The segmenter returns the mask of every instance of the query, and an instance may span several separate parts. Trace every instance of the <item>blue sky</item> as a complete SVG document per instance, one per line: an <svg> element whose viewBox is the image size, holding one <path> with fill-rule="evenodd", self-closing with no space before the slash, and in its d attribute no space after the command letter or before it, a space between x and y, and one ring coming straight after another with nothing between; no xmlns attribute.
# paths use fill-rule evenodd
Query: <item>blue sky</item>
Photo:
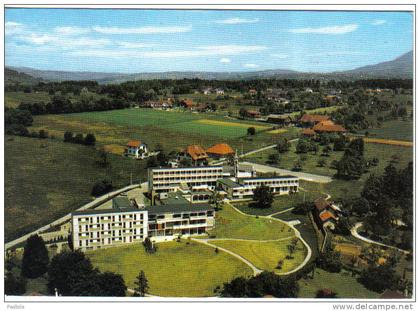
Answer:
<svg viewBox="0 0 420 311"><path fill-rule="evenodd" d="M350 69L393 59L413 49L413 15L408 12L331 12L287 11L227 11L139 10L35 9L15 9L7 8L5 13L6 65L31 67L48 70L92 71L109 72L213 71L249 71L271 69L289 69L301 71L324 72Z"/></svg>

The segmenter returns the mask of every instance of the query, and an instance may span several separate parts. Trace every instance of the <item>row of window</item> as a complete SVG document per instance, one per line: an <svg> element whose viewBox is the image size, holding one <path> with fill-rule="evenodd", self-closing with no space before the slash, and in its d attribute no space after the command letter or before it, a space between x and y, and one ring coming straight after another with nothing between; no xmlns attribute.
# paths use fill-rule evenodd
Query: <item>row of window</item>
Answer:
<svg viewBox="0 0 420 311"><path fill-rule="evenodd" d="M116 222L114 221L131 220L143 220L143 212L139 213L122 215L116 215L102 216L82 217L77 218L80 222L84 222L97 223L101 221L111 221Z"/></svg>
<svg viewBox="0 0 420 311"><path fill-rule="evenodd" d="M276 181L244 181L244 185L260 186L261 185L269 185L267 186L273 185L292 184L294 184L298 182L298 180L280 180Z"/></svg>
<svg viewBox="0 0 420 311"><path fill-rule="evenodd" d="M172 175L194 174L204 174L215 173L221 175L223 171L223 169L199 169L195 170L182 170L162 171L153 171L153 176Z"/></svg>

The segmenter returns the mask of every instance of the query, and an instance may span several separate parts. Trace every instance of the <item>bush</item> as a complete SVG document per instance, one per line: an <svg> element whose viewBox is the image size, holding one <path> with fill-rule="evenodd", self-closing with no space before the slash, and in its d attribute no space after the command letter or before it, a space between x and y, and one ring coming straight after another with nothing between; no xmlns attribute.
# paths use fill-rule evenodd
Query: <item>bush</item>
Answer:
<svg viewBox="0 0 420 311"><path fill-rule="evenodd" d="M25 243L23 256L22 261L22 275L28 278L37 278L43 275L47 270L49 262L48 252L45 246L44 240L40 236L36 235L31 235Z"/></svg>
<svg viewBox="0 0 420 311"><path fill-rule="evenodd" d="M91 194L96 197L104 194L110 192L113 188L112 182L108 180L105 179L96 183L95 184L92 189Z"/></svg>

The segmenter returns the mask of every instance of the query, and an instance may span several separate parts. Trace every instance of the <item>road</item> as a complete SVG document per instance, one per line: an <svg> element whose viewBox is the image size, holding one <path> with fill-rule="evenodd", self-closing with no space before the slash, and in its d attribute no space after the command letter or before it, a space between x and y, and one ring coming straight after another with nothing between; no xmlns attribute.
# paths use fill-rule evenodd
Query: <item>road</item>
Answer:
<svg viewBox="0 0 420 311"><path fill-rule="evenodd" d="M358 232L358 229L363 226L363 223L361 222L357 222L351 229L351 234L356 238L362 241L367 243L385 247L397 250L404 253L405 254L409 254L409 251L404 250L396 247L375 241L360 235Z"/></svg>
<svg viewBox="0 0 420 311"><path fill-rule="evenodd" d="M139 186L143 187L147 187L147 182L140 185L138 184L131 185L114 191L97 198L94 200L84 205L75 211L80 211L96 207L96 206L100 206L104 204L111 206L111 198L123 192L131 190L135 188L139 188ZM59 225L68 221L71 219L71 212L62 217L29 233L22 236L16 239L5 244L5 250L6 250L14 246L27 240L31 235L38 234L48 229L53 226Z"/></svg>
<svg viewBox="0 0 420 311"><path fill-rule="evenodd" d="M303 180L320 183L330 183L332 180L332 178L328 176L319 175L301 172L297 172L289 170L283 169L278 168L266 165L259 164L250 162L241 162L241 164L243 164L252 165L257 172L264 173L271 173L275 172L280 175L291 175L296 176Z"/></svg>

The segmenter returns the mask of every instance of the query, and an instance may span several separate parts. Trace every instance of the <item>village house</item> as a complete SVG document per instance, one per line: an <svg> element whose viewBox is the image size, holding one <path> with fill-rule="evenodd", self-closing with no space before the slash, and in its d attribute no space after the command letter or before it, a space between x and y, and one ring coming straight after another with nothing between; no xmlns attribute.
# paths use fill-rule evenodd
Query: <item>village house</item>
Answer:
<svg viewBox="0 0 420 311"><path fill-rule="evenodd" d="M323 198L320 198L314 201L315 207L313 211L315 220L320 227L326 228L334 230L336 225L339 218L340 209L336 206Z"/></svg>
<svg viewBox="0 0 420 311"><path fill-rule="evenodd" d="M234 150L227 144L225 143L222 143L211 146L206 151L209 157L217 159L224 158L226 158L235 154Z"/></svg>
<svg viewBox="0 0 420 311"><path fill-rule="evenodd" d="M325 120L327 121L322 121L318 123L312 128L313 130L314 131L319 134L322 133L345 133L346 131L346 129L340 125L336 124L333 121L329 120Z"/></svg>
<svg viewBox="0 0 420 311"><path fill-rule="evenodd" d="M249 95L254 96L257 94L257 90L255 89L251 89L248 91Z"/></svg>
<svg viewBox="0 0 420 311"><path fill-rule="evenodd" d="M277 124L283 127L291 125L293 121L291 117L290 116L274 114L271 114L267 116L267 122Z"/></svg>
<svg viewBox="0 0 420 311"><path fill-rule="evenodd" d="M193 166L200 166L207 165L208 161L208 156L204 149L201 146L197 145L188 145L186 149L179 153L178 158L179 161L182 161L182 159L186 158L191 160Z"/></svg>
<svg viewBox="0 0 420 311"><path fill-rule="evenodd" d="M202 92L203 92L204 95L210 95L212 92L212 88L204 88Z"/></svg>
<svg viewBox="0 0 420 311"><path fill-rule="evenodd" d="M215 93L218 95L224 95L225 93L223 89L221 88L217 88L216 90L215 88Z"/></svg>
<svg viewBox="0 0 420 311"><path fill-rule="evenodd" d="M186 109L192 110L193 108L193 103L192 99L184 99L180 102L180 106Z"/></svg>
<svg viewBox="0 0 420 311"><path fill-rule="evenodd" d="M302 127L312 127L318 123L322 121L325 121L330 120L329 116L325 115L309 114L305 114L300 118L299 122Z"/></svg>
<svg viewBox="0 0 420 311"><path fill-rule="evenodd" d="M245 117L252 118L259 118L261 117L261 113L259 111L253 110L246 110L245 115L247 116Z"/></svg>
<svg viewBox="0 0 420 311"><path fill-rule="evenodd" d="M143 159L147 156L148 150L147 145L139 140L132 140L127 143L124 153L127 156L133 157L137 159Z"/></svg>

